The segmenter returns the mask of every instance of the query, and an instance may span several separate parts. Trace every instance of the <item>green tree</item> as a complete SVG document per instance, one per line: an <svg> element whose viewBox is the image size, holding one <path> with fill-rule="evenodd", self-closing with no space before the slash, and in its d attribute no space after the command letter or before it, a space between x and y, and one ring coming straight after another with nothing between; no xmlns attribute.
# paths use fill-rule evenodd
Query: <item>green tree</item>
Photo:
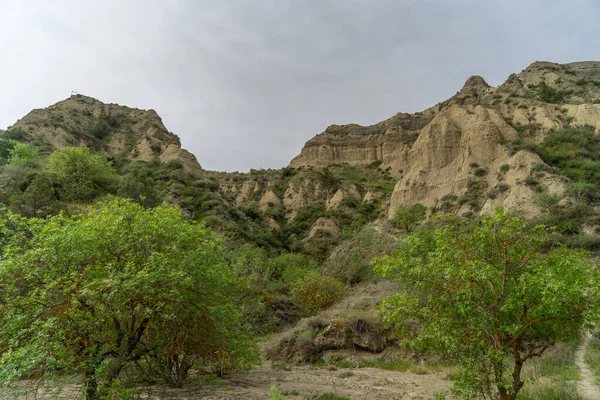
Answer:
<svg viewBox="0 0 600 400"><path fill-rule="evenodd" d="M17 142L14 146L9 152L8 165L11 166L36 166L39 162L39 151L37 147L30 145L26 143L19 143Z"/></svg>
<svg viewBox="0 0 600 400"><path fill-rule="evenodd" d="M43 217L60 212L61 205L57 198L55 189L50 178L45 174L39 174L27 188L23 193L14 196L10 198L10 207L12 211L28 217Z"/></svg>
<svg viewBox="0 0 600 400"><path fill-rule="evenodd" d="M424 220L426 216L426 207L420 204L415 204L408 207L401 207L395 212L393 220L400 227L408 232L419 222Z"/></svg>
<svg viewBox="0 0 600 400"><path fill-rule="evenodd" d="M540 356L554 344L577 337L587 318L591 318L596 306L600 284L597 269L589 266L583 254L558 247L547 253L542 252L549 230L542 225L532 227L521 219L507 216L501 209L494 216L483 217L476 226L468 226L467 222L454 221L433 231L419 232L408 236L395 256L382 258L375 262L375 267L383 276L401 281L405 286L405 291L385 300L382 306L382 313L387 321L403 326L411 346L451 355L460 361L463 373L455 383L454 392L467 398L481 397L486 398L515 399L524 384L521 374L524 363L534 357ZM418 322L418 329L411 331L407 328L410 320Z"/></svg>
<svg viewBox="0 0 600 400"><path fill-rule="evenodd" d="M62 200L71 201L87 201L98 195L111 191L113 185L116 181L117 177L116 171L112 168L111 164L103 154L93 153L86 147L82 146L78 147L66 147L56 151L50 155L44 171L55 180L60 186L60 192Z"/></svg>
<svg viewBox="0 0 600 400"><path fill-rule="evenodd" d="M17 235L6 247L0 266L0 286L4 294L0 301L0 382L9 383L19 378L34 376L48 379L61 374L82 374L86 399L98 399L107 394L125 367L135 362L150 366L172 384L180 384L193 364L216 365L222 372L224 368L248 368L257 358L256 347L247 332L236 299L238 284L233 271L228 267L218 240L205 226L183 220L179 210L167 205L148 210L128 200L114 200L92 207L87 215L75 217L55 216L44 222L33 220L30 236ZM6 226L17 217L4 218Z"/></svg>

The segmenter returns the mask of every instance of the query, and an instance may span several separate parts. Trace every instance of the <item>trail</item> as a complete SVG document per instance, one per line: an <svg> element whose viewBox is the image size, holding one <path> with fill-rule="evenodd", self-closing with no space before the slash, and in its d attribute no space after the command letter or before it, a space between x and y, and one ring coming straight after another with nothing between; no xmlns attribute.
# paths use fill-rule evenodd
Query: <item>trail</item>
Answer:
<svg viewBox="0 0 600 400"><path fill-rule="evenodd" d="M580 378L577 384L577 389L582 400L600 400L600 389L597 384L595 375L588 365L585 361L585 353L591 339L591 335L589 334L583 338L583 339L575 354L575 362L580 372Z"/></svg>

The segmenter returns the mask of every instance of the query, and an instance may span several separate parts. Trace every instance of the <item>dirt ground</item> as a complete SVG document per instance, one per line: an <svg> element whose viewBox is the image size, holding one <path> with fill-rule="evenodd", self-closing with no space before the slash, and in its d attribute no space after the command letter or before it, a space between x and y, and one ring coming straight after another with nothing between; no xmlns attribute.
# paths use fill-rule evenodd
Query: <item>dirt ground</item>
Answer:
<svg viewBox="0 0 600 400"><path fill-rule="evenodd" d="M289 400L310 399L323 393L335 393L340 396L346 396L353 400L360 399L386 400L393 399L428 399L436 393L450 387L450 383L440 374L417 374L409 372L400 372L369 368L351 369L341 368L334 370L323 368L297 367L273 368L269 362L245 374L236 374L211 384L190 384L178 390L160 386L141 388L140 399L162 399L182 400L195 399L218 400L268 400L271 385L275 385ZM37 394L22 395L17 397L7 396L0 396L4 399L14 398L25 399L78 399L78 386L73 384L65 386L57 395L40 390Z"/></svg>

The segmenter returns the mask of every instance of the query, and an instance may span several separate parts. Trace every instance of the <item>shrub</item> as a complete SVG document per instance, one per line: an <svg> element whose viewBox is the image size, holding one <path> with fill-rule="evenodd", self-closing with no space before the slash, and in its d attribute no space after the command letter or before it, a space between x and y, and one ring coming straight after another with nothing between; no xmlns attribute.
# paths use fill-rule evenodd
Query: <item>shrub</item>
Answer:
<svg viewBox="0 0 600 400"><path fill-rule="evenodd" d="M332 305L343 298L346 294L348 289L346 285L334 278L326 276L314 271L310 271L301 278L296 280L290 291L293 300L302 306L307 313L312 314L316 313Z"/></svg>
<svg viewBox="0 0 600 400"><path fill-rule="evenodd" d="M501 183L503 182L496 184L496 187L500 193L503 193L507 191L510 187L510 185L506 183Z"/></svg>
<svg viewBox="0 0 600 400"><path fill-rule="evenodd" d="M474 175L478 177L482 177L486 175L487 173L487 169L483 168L484 167L479 167L474 170Z"/></svg>
<svg viewBox="0 0 600 400"><path fill-rule="evenodd" d="M417 203L409 207L402 207L395 211L393 220L395 224L408 232L419 222L424 220L426 216L426 212L427 208L422 205Z"/></svg>

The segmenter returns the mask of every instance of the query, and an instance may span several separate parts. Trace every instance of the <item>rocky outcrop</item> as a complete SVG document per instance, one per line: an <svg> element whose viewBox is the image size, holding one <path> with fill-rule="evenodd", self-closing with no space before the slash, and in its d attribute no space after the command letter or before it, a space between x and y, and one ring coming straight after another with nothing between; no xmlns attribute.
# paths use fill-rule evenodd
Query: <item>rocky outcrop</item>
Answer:
<svg viewBox="0 0 600 400"><path fill-rule="evenodd" d="M188 172L197 172L202 169L195 156L182 148L179 138L167 130L158 114L153 110L142 110L114 104L105 104L93 98L81 95L74 95L69 98L46 108L33 110L13 125L10 129L21 129L33 138L46 144L55 149L70 146L86 145L96 151L101 150L113 156L125 155L132 160L150 161L156 158L162 162L179 160Z"/></svg>
<svg viewBox="0 0 600 400"><path fill-rule="evenodd" d="M356 202L360 202L361 196L357 189L356 185L350 184L337 190L337 191L331 198L327 200L326 205L326 210L331 210L343 207L345 201Z"/></svg>
<svg viewBox="0 0 600 400"><path fill-rule="evenodd" d="M333 125L327 128L325 132L308 141L299 155L291 161L290 166L294 167L307 166L324 167L332 164L347 163L354 165L368 165L375 162L380 163L382 168L390 168L393 174L399 175L406 160L405 156L416 139L420 130L430 122L435 115L435 111L431 109L422 113L414 114L406 114L400 113L389 119L372 126L363 127L355 124L345 125Z"/></svg>
<svg viewBox="0 0 600 400"><path fill-rule="evenodd" d="M259 202L259 209L263 212L267 211L270 208L281 205L281 201L273 191L269 189L264 192Z"/></svg>
<svg viewBox="0 0 600 400"><path fill-rule="evenodd" d="M305 243L307 243L318 240L331 240L335 241L339 238L340 230L336 222L331 218L321 217L314 223L306 238L304 240Z"/></svg>
<svg viewBox="0 0 600 400"><path fill-rule="evenodd" d="M561 65L544 61L534 63L518 74L511 74L503 84L492 88L481 76L470 77L460 91L450 99L421 113L397 115L373 126L335 125L308 141L298 156L289 164L294 167L303 166L325 167L337 163L364 165L378 162L381 168L389 168L397 181L390 203L389 213L391 217L399 207L420 203L432 210L449 204L449 199L470 198L469 205L459 200L453 210L459 213L469 212L488 213L499 205L534 217L539 212L534 200L535 193L528 181L544 163L536 154L525 152L515 153L509 150L509 144L518 139L539 143L550 130L567 126L590 125L600 132L600 103L600 83L600 62L581 62ZM537 181L552 193L562 193L565 182L548 169ZM327 209L334 209L347 195L341 190L327 200Z"/></svg>

